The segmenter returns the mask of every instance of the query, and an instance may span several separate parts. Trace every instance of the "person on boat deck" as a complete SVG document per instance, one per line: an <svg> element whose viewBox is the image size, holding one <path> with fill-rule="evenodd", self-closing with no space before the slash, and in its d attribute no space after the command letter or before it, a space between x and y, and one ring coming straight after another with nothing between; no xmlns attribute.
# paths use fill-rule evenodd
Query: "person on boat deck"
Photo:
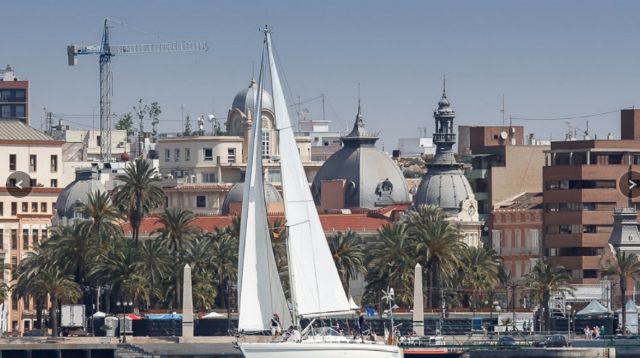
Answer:
<svg viewBox="0 0 640 358"><path fill-rule="evenodd" d="M279 316L277 313L274 313L272 318L271 319L271 332L273 336L277 336L280 334L281 330L281 328Z"/></svg>
<svg viewBox="0 0 640 358"><path fill-rule="evenodd" d="M359 335L362 341L364 341L364 339L363 335L365 320L363 311L357 310L358 318L358 327Z"/></svg>

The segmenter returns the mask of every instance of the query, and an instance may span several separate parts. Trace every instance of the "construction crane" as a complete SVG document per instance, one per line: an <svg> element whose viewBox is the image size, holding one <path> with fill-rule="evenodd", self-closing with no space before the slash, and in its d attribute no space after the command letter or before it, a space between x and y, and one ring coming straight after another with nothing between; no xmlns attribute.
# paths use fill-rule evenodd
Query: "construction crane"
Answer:
<svg viewBox="0 0 640 358"><path fill-rule="evenodd" d="M100 45L93 45L85 46L71 45L67 46L68 62L69 66L77 65L77 55L99 55L100 87L100 155L101 161L106 162L111 161L111 130L112 126L111 115L111 85L112 81L111 62L111 58L117 55L126 54L162 53L207 51L208 47L206 42L170 42L145 44L111 45L110 40L110 30L113 20L105 18L102 40Z"/></svg>

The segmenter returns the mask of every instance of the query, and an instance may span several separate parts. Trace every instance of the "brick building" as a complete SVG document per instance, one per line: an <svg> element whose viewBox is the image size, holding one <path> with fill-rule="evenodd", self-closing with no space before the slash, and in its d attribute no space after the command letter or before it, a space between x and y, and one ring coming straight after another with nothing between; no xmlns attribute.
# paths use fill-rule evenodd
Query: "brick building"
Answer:
<svg viewBox="0 0 640 358"><path fill-rule="evenodd" d="M17 119L25 124L29 125L29 82L27 81L18 79L15 75L11 67L7 65L5 70L0 70L0 119Z"/></svg>

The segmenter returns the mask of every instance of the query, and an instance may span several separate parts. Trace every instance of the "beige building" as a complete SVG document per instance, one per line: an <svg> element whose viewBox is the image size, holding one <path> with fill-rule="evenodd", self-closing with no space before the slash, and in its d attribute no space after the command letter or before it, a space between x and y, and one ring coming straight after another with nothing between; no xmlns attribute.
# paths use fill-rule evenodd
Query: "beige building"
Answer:
<svg viewBox="0 0 640 358"><path fill-rule="evenodd" d="M100 161L101 138L99 130L88 130L70 129L61 123L57 126L52 128L51 135L54 139L66 142L67 151L69 156L73 156L74 161ZM111 130L111 153L118 160L123 153L130 153L131 146L127 139L126 130ZM78 148L75 150L69 150L72 148Z"/></svg>
<svg viewBox="0 0 640 358"><path fill-rule="evenodd" d="M180 136L159 138L156 144L156 150L159 162L159 170L163 177L163 186L167 195L167 205L191 210L200 215L217 215L221 213L225 196L236 183L243 182L246 165L249 138L252 126L253 110L257 87L253 80L249 87L239 92L235 97L227 118L225 136ZM278 144L272 98L268 91L263 91L263 99L262 157L266 180L276 186L281 182ZM309 181L313 180L322 163L311 161L311 138L306 136L296 138L300 155Z"/></svg>
<svg viewBox="0 0 640 358"><path fill-rule="evenodd" d="M47 239L56 200L61 190L61 181L63 176L62 155L63 142L57 141L17 120L13 121L0 121L0 202L0 255L5 265L16 266L33 245ZM8 331L24 331L32 330L35 317L35 308L33 302L26 300L16 301L8 297L6 301L8 309ZM32 191L24 197L15 197L8 188L15 172L25 172L29 177ZM12 278L9 270L4 270L2 277L5 282L10 283Z"/></svg>

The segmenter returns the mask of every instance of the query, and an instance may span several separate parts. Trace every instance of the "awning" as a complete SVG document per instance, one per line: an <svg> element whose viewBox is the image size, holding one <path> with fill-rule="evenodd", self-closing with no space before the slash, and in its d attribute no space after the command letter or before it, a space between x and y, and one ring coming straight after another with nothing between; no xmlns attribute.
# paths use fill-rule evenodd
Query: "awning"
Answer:
<svg viewBox="0 0 640 358"><path fill-rule="evenodd" d="M228 317L224 315L213 311L203 316L202 319L223 319Z"/></svg>
<svg viewBox="0 0 640 358"><path fill-rule="evenodd" d="M592 300L585 308L579 311L576 315L579 316L588 316L607 315L609 312L606 307L603 306L600 302L596 300Z"/></svg>

